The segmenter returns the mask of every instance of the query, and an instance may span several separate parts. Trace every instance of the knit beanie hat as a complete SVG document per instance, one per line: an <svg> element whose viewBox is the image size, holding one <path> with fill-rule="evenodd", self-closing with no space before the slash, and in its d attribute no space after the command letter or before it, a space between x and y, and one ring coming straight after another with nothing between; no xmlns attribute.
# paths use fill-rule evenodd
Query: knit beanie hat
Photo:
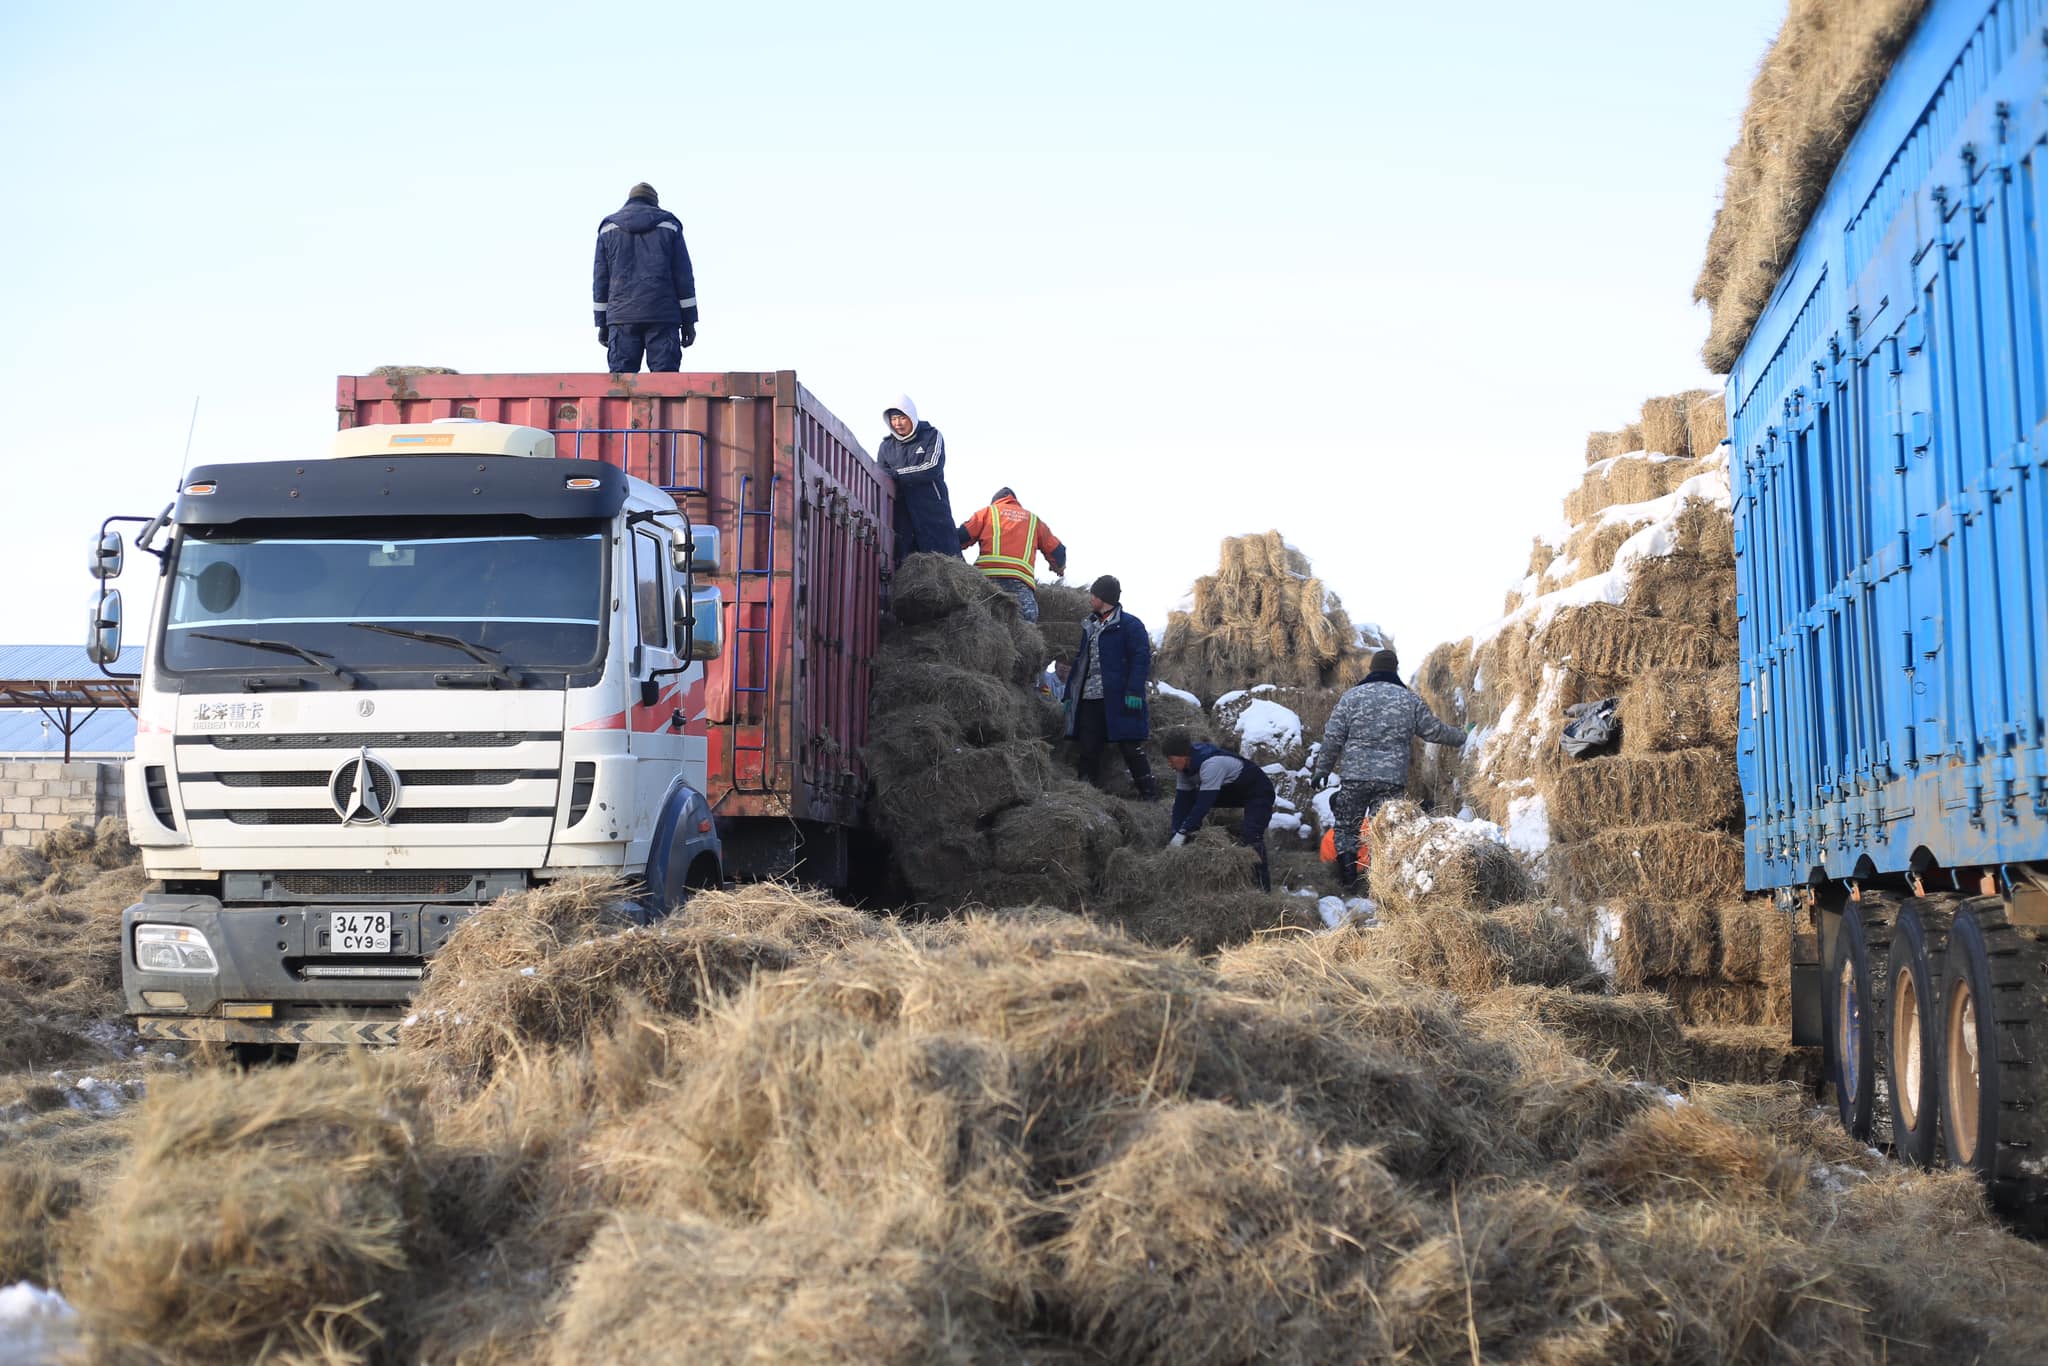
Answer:
<svg viewBox="0 0 2048 1366"><path fill-rule="evenodd" d="M1393 649L1381 649L1374 652L1370 661L1371 672L1387 672L1398 673L1399 667L1398 656Z"/></svg>
<svg viewBox="0 0 2048 1366"><path fill-rule="evenodd" d="M1093 596L1112 605L1120 605L1121 585L1116 577L1106 574L1099 577L1090 587L1090 591Z"/></svg>
<svg viewBox="0 0 2048 1366"><path fill-rule="evenodd" d="M654 188L644 181L633 186L629 193L629 200L643 199L658 206L658 195Z"/></svg>

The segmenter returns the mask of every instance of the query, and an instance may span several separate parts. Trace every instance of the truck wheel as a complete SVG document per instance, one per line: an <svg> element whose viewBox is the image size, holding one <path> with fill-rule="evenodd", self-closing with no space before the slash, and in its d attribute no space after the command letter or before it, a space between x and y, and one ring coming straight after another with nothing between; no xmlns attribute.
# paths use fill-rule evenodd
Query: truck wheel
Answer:
<svg viewBox="0 0 2048 1366"><path fill-rule="evenodd" d="M1940 1071L1938 1066L1940 1029L1938 1006L1952 911L1936 901L1915 898L1905 901L1898 911L1886 957L1889 1007L1882 1017L1884 1062L1894 1152L1903 1160L1924 1168L1934 1165L1939 1155Z"/></svg>
<svg viewBox="0 0 2048 1366"><path fill-rule="evenodd" d="M2048 1149L2048 1058L2041 1053L2048 1040L2048 992L2043 989L2043 969L2048 960L2041 944L2010 925L2002 898L1982 897L1966 900L1955 913L1948 941L1945 986L1940 1009L1941 1133L1949 1162L1978 1171L1996 1204L2032 1228L2042 1224L2048 1180L2040 1171L2041 1155Z"/></svg>
<svg viewBox="0 0 2048 1366"><path fill-rule="evenodd" d="M1867 895L1861 903L1852 903L1843 911L1828 976L1824 1021L1828 1075L1835 1086L1839 1116L1844 1129L1859 1140L1870 1141L1879 1115L1890 1116L1877 1102L1882 1083L1879 1055L1874 1034L1887 1002L1884 985L1894 908L1882 898Z"/></svg>

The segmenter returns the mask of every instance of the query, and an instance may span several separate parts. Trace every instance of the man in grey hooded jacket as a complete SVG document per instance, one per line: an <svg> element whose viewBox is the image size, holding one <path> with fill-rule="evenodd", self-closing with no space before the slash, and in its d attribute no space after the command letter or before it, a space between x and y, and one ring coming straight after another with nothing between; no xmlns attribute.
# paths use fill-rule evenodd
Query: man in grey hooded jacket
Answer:
<svg viewBox="0 0 2048 1366"><path fill-rule="evenodd" d="M1400 682L1397 654L1389 648L1374 652L1366 679L1342 695L1325 727L1313 772L1314 787L1320 789L1333 768L1341 783L1332 801L1339 881L1348 888L1356 882L1360 825L1384 802L1404 794L1408 775L1412 737L1447 746L1463 746L1465 734L1435 717L1424 702Z"/></svg>

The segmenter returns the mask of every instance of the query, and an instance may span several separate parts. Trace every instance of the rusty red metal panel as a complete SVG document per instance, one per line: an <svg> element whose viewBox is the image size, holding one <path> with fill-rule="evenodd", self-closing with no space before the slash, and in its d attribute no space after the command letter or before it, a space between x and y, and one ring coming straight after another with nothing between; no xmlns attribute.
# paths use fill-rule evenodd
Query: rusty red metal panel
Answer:
<svg viewBox="0 0 2048 1366"><path fill-rule="evenodd" d="M891 546L893 484L847 429L786 371L654 375L529 374L340 376L337 389L339 427L468 417L544 428L556 432L558 456L603 460L647 481L675 489L694 520L720 529L727 657L707 666L705 727L710 755L709 799L722 816L791 816L843 825L861 824L868 694L879 629L880 594Z"/></svg>

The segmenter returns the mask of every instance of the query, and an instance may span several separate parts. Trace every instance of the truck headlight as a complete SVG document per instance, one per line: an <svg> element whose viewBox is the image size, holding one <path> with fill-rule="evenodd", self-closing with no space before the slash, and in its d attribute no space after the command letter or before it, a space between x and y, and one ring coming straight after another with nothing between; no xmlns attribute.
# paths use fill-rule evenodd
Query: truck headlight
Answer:
<svg viewBox="0 0 2048 1366"><path fill-rule="evenodd" d="M215 974L219 971L216 957L203 933L190 927L161 924L139 924L135 930L134 954L137 967L142 971L196 974Z"/></svg>

